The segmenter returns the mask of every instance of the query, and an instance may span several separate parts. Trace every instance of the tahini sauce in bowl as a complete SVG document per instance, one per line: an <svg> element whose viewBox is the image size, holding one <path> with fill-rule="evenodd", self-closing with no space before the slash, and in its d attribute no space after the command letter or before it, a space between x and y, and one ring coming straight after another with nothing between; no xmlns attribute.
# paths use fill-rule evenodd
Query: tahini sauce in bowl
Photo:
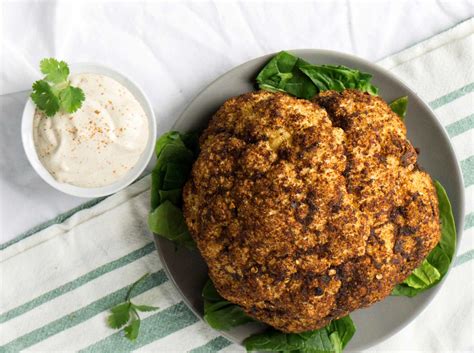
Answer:
<svg viewBox="0 0 474 353"><path fill-rule="evenodd" d="M48 171L58 182L86 188L96 188L112 184L120 179L136 164L147 145L149 133L148 119L142 106L127 88L115 80L107 76L95 73L78 73L70 76L71 85L82 89L86 97L81 108L74 113L59 112L53 117L48 117L36 109L33 120L33 135L34 143L39 160Z"/></svg>

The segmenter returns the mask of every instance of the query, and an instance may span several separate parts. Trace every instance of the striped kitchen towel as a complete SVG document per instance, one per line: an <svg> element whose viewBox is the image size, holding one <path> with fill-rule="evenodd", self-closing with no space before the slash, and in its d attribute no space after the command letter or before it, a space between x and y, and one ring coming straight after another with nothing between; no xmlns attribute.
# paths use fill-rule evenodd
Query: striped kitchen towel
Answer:
<svg viewBox="0 0 474 353"><path fill-rule="evenodd" d="M188 309L163 271L146 224L150 194L150 177L147 176L126 189L108 198L91 201L65 214L13 241L1 246L0 339L0 352L33 351L78 351L91 352L148 351L166 352L173 351L211 352L220 350L243 352L242 348L229 342L202 322ZM379 63L393 72L428 101L449 134L462 168L467 196L464 236L454 268L442 289L427 310L401 332L370 350L371 352L404 351L467 351L473 349L473 295L474 183L474 86L473 61L474 20L473 19ZM108 310L123 300L128 286L146 272L152 273L137 289L133 301L161 307L157 312L143 313L140 336L134 344L130 342L119 332L109 329L105 322Z"/></svg>

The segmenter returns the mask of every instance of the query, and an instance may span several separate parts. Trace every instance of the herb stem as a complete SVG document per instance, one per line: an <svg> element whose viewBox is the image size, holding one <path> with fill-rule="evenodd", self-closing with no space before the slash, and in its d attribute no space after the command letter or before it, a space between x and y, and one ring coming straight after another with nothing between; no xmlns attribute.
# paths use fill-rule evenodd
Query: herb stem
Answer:
<svg viewBox="0 0 474 353"><path fill-rule="evenodd" d="M139 283L140 283L146 278L149 276L149 273L145 273L142 277L140 277L137 281L132 284L127 293L126 297L126 301L129 301L131 296L132 291L137 287Z"/></svg>

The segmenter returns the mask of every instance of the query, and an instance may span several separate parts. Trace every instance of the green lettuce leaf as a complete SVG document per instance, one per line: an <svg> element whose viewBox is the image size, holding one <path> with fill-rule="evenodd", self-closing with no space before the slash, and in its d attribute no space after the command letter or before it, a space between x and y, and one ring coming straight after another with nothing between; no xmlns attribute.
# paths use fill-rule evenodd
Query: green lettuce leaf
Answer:
<svg viewBox="0 0 474 353"><path fill-rule="evenodd" d="M310 64L305 61L289 53L282 51L270 60L268 64L264 67L256 77L256 81L260 89L272 91L279 91L286 92L300 98L311 99L317 93L317 89L311 81L299 68Z"/></svg>
<svg viewBox="0 0 474 353"><path fill-rule="evenodd" d="M162 202L166 201L170 201L172 204L177 205L181 203L181 197L182 191L181 187L176 189L166 190L159 190L158 192L159 200Z"/></svg>
<svg viewBox="0 0 474 353"><path fill-rule="evenodd" d="M148 223L150 230L159 235L167 238L171 240L176 240L183 237L187 237L188 231L181 209L177 207L167 200L159 205L154 211L149 214Z"/></svg>
<svg viewBox="0 0 474 353"><path fill-rule="evenodd" d="M418 268L414 270L406 280L395 287L391 294L395 296L405 296L412 297L430 288L439 283L446 274L453 259L456 245L456 230L450 202L446 192L442 185L437 181L433 181L435 186L438 198L440 222L441 222L441 237L440 241Z"/></svg>
<svg viewBox="0 0 474 353"><path fill-rule="evenodd" d="M357 89L375 95L377 94L377 88L370 83L372 77L370 74L351 69L344 66L324 65L313 65L287 52L283 51L272 58L256 77L256 81L260 89L285 92L297 97L307 99L313 98L318 92L326 90L334 90L341 91L348 88Z"/></svg>
<svg viewBox="0 0 474 353"><path fill-rule="evenodd" d="M204 319L212 328L220 330L228 330L231 328L253 321L253 319L246 315L242 308L235 304L230 303L220 296L214 286L210 278L205 285L202 292L202 296L204 300Z"/></svg>
<svg viewBox="0 0 474 353"><path fill-rule="evenodd" d="M148 218L149 229L156 234L173 241L178 244L191 248L196 247L187 228L181 208L182 204L182 190L187 180L194 161L198 153L198 148L197 139L195 134L182 134L175 131L171 131L161 136L156 142L155 151L157 157L157 161L152 173L151 198L151 211Z"/></svg>
<svg viewBox="0 0 474 353"><path fill-rule="evenodd" d="M452 261L454 256L456 245L456 230L451 204L449 200L448 196L444 188L438 181L434 181L434 183L437 193L439 205L439 209L441 226L441 239L439 245L440 247L448 257L450 262ZM443 275L447 272L448 268L443 268L441 274Z"/></svg>
<svg viewBox="0 0 474 353"><path fill-rule="evenodd" d="M429 286L433 284L439 280L441 276L438 270L433 266L425 259L421 265L413 271L411 275L403 282L410 287L417 289L424 288Z"/></svg>
<svg viewBox="0 0 474 353"><path fill-rule="evenodd" d="M334 320L327 326L318 330L310 331L296 334L292 333L290 334L281 332L274 329L270 329L262 333L255 334L245 339L244 344L248 351L287 352L315 353L328 352L340 353L351 339L355 332L355 327L349 315L338 320Z"/></svg>
<svg viewBox="0 0 474 353"><path fill-rule="evenodd" d="M325 65L308 65L300 68L301 71L307 75L320 91L331 90L342 91L345 89L357 89L364 92L367 92L373 95L377 95L378 89L370 83L372 76L369 74L343 66Z"/></svg>
<svg viewBox="0 0 474 353"><path fill-rule="evenodd" d="M389 105L391 107L392 111L396 113L403 121L406 115L408 103L408 96L403 96L391 102Z"/></svg>
<svg viewBox="0 0 474 353"><path fill-rule="evenodd" d="M356 328L350 316L346 316L337 320L333 320L329 326L329 330L331 333L331 335L336 333L341 343L343 350L356 332Z"/></svg>
<svg viewBox="0 0 474 353"><path fill-rule="evenodd" d="M242 308L229 302L220 302L213 304L206 307L206 312L204 316L205 321L209 324L212 328L222 330L229 330L230 328L238 326L248 322L253 321L250 317L246 315Z"/></svg>
<svg viewBox="0 0 474 353"><path fill-rule="evenodd" d="M202 291L202 296L205 301L214 302L220 301L224 300L217 291L213 283L210 279L208 279Z"/></svg>

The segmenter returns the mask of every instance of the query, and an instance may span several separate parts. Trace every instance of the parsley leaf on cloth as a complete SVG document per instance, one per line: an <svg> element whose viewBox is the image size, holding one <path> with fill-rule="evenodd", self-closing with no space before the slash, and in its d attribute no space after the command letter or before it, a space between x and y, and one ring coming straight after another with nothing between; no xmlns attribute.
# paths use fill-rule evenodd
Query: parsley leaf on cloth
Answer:
<svg viewBox="0 0 474 353"><path fill-rule="evenodd" d="M119 329L125 326L124 331L125 335L129 340L133 341L138 337L140 325L140 317L138 312L145 312L154 311L160 308L146 305L139 305L132 303L130 299L133 289L137 287L141 282L147 278L148 274L147 273L131 285L128 291L124 302L117 305L110 310L111 312L107 319L108 326L115 329Z"/></svg>

